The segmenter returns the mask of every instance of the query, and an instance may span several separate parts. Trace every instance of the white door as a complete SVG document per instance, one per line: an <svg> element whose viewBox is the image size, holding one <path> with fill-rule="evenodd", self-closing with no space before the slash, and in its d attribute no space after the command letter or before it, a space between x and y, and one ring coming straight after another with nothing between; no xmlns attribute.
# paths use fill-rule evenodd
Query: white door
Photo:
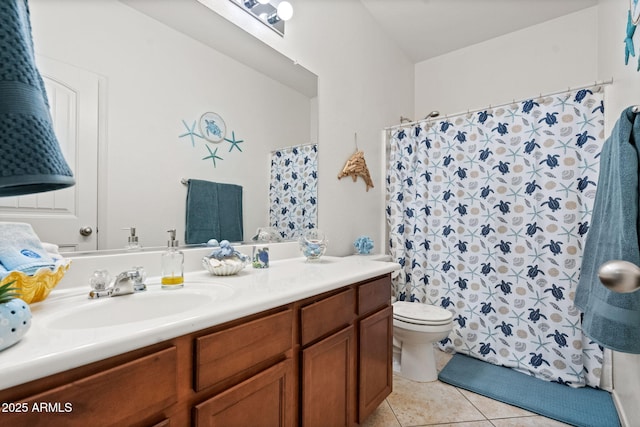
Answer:
<svg viewBox="0 0 640 427"><path fill-rule="evenodd" d="M30 222L41 241L58 244L62 251L97 250L97 195L98 175L99 101L100 77L85 70L43 57L36 57L37 65L45 83L55 132L61 146L62 151L74 175L76 185L66 189L36 194L12 197L0 197L0 221Z"/></svg>

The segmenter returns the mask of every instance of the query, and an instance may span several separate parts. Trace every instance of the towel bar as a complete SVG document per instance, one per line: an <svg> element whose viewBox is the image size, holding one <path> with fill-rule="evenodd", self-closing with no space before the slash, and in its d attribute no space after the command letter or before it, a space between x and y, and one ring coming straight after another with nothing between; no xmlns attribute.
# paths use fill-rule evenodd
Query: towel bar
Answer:
<svg viewBox="0 0 640 427"><path fill-rule="evenodd" d="M637 105L632 108L632 111L637 114L640 113L640 105Z"/></svg>
<svg viewBox="0 0 640 427"><path fill-rule="evenodd" d="M614 260L603 263L598 272L599 277L604 286L615 292L622 293L629 293L637 291L640 289L640 267L630 262L619 260Z"/></svg>

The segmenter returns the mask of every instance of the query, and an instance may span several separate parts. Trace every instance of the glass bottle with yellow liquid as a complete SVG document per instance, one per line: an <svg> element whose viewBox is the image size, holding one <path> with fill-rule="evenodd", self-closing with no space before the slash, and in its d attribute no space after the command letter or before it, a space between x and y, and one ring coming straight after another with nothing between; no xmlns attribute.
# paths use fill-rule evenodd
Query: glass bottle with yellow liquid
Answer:
<svg viewBox="0 0 640 427"><path fill-rule="evenodd" d="M184 287L184 254L178 248L179 243L176 239L176 229L168 230L170 238L167 250L162 255L161 262L162 272L161 285L163 289L178 289Z"/></svg>

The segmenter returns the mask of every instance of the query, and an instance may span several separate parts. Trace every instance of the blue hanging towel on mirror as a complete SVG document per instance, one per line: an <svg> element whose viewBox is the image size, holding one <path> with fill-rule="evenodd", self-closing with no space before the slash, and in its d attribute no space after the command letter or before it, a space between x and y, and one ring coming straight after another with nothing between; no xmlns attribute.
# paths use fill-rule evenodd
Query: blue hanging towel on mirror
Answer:
<svg viewBox="0 0 640 427"><path fill-rule="evenodd" d="M198 244L205 243L212 239L220 240L228 240L232 242L239 242L243 240L243 233L242 186L231 184L211 182L205 180L189 179L186 203L186 220L185 243L190 244Z"/></svg>
<svg viewBox="0 0 640 427"><path fill-rule="evenodd" d="M583 313L583 332L600 345L617 351L640 354L640 291L624 294L611 291L600 282L597 271L604 262L612 260L625 260L640 266L640 249L639 245L640 219L639 175L640 153L640 121L630 106L623 113L615 125L611 135L603 146L600 159L600 170L591 221L584 249L579 282L576 291L574 303Z"/></svg>

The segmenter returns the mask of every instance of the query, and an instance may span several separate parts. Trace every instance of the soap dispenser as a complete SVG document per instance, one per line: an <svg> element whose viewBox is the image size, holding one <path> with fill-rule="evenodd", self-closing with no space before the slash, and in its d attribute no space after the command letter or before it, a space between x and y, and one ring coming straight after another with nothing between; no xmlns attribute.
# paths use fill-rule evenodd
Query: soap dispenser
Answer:
<svg viewBox="0 0 640 427"><path fill-rule="evenodd" d="M161 285L163 289L175 289L182 288L184 284L183 267L184 269L184 253L178 250L178 242L176 239L176 230L174 229L168 230L170 239L168 242L168 248L162 255L162 272Z"/></svg>
<svg viewBox="0 0 640 427"><path fill-rule="evenodd" d="M140 250L141 248L140 243L139 245L138 237L136 234L136 228L134 227L126 227L128 228L123 228L123 230L128 230L130 231L130 235L129 235L127 244L124 249L131 250Z"/></svg>

